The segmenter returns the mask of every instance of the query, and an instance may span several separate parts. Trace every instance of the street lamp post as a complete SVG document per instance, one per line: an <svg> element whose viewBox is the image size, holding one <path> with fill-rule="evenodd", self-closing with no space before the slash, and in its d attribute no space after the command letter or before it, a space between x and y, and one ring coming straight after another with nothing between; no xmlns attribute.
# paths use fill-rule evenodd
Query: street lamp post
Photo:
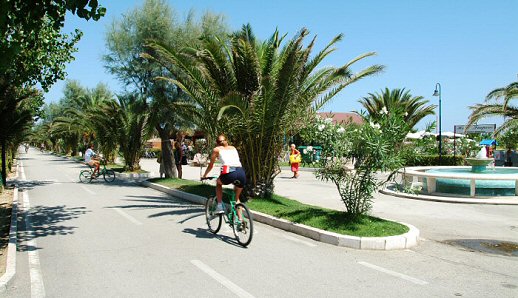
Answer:
<svg viewBox="0 0 518 298"><path fill-rule="evenodd" d="M435 90L433 94L433 96L438 96L439 98L439 121L438 125L439 137L439 163L442 164L442 135L441 130L442 132L441 119L441 87L440 83L436 83Z"/></svg>

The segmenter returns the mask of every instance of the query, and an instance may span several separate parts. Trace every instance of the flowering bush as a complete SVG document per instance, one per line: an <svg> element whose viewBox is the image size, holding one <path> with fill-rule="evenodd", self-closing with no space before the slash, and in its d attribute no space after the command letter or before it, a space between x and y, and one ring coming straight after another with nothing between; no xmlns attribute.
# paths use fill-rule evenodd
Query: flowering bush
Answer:
<svg viewBox="0 0 518 298"><path fill-rule="evenodd" d="M381 178L375 172L391 172L400 168L403 164L403 159L398 152L404 138L409 129L402 116L395 112L383 113L378 123L370 122L359 125L350 124L346 125L333 124L327 119L315 119L314 123L300 134L307 141L320 144L322 148L322 168L316 172L317 177L325 181L331 181L336 185L347 212L352 215L361 215L371 210L372 194L388 180Z"/></svg>

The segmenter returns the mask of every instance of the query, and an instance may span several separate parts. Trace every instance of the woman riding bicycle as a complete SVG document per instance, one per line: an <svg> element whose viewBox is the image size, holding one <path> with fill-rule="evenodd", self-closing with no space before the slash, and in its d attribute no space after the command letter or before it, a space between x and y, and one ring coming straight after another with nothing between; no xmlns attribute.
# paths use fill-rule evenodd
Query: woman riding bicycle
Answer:
<svg viewBox="0 0 518 298"><path fill-rule="evenodd" d="M93 150L94 146L93 144L90 144L88 149L86 151L84 157L85 163L94 168L93 174L94 176L98 176L100 172L100 162L98 158L97 159L96 154Z"/></svg>
<svg viewBox="0 0 518 298"><path fill-rule="evenodd" d="M222 166L220 175L217 181L216 187L217 207L217 213L224 213L222 202L223 191L222 186L227 185L231 183L235 184L234 189L236 201L239 203L240 195L246 182L246 177L240 161L238 153L235 147L228 144L226 137L222 134L217 137L217 145L213 150L209 164L202 178L206 178L212 169L217 158L221 161ZM238 183L234 182L238 181Z"/></svg>

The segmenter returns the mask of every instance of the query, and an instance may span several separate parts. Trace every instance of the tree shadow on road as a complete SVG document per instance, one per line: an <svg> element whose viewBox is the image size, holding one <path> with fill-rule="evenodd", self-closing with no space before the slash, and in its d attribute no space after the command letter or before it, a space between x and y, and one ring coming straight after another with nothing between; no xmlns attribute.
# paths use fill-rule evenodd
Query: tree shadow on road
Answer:
<svg viewBox="0 0 518 298"><path fill-rule="evenodd" d="M79 216L89 212L85 207L72 207L70 208L64 205L59 206L35 206L31 208L29 212L21 210L19 210L19 214L23 215L24 220L28 215L29 217L32 231L28 231L25 220L21 221L18 227L18 251L30 251L41 248L28 245L28 241L49 236L61 236L73 234L77 227L64 225L62 223L79 217Z"/></svg>
<svg viewBox="0 0 518 298"><path fill-rule="evenodd" d="M203 215L203 208L199 205L188 203L184 201L170 197L152 196L142 196L128 195L126 201L140 203L142 204L133 204L108 207L109 208L138 209L169 209L162 212L160 212L147 216L150 218L154 218L163 216L186 215L190 214L194 215L178 222L183 223L190 219Z"/></svg>

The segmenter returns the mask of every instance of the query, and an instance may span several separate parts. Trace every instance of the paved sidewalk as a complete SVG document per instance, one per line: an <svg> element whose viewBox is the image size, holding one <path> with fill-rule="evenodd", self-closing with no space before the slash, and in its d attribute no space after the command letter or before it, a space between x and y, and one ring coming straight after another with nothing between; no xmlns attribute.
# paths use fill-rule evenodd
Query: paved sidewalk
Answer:
<svg viewBox="0 0 518 298"><path fill-rule="evenodd" d="M377 193L373 203L372 216L408 223L417 227L421 232L421 237L432 240L441 241L455 239L493 239L518 242L518 223L515 218L518 213L518 206L464 204L424 201L396 197ZM344 210L344 206L334 184L318 180L312 172L301 172L299 179L290 179L293 173L284 169L275 180L275 192L280 195L294 199L307 204L338 210ZM199 180L200 175L200 167L183 166L183 179ZM142 159L141 166L146 170L150 171L153 177L158 176L158 170L159 166L155 159ZM215 167L213 173L217 175L219 168Z"/></svg>

